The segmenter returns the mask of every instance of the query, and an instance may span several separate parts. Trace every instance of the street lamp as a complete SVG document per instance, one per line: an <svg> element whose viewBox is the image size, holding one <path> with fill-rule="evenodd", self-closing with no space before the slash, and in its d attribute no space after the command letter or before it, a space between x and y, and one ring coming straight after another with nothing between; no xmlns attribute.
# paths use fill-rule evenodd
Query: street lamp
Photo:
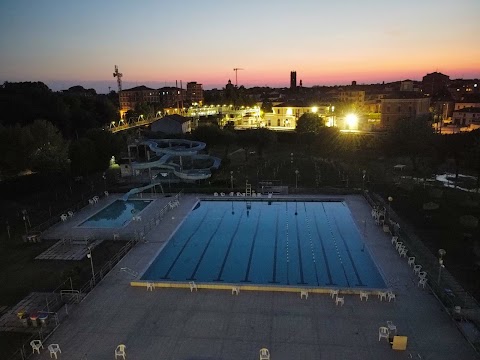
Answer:
<svg viewBox="0 0 480 360"><path fill-rule="evenodd" d="M439 272L437 281L438 285L440 285L441 273L442 268L446 267L443 264L443 258L446 254L446 250L442 249L440 249L438 250L439 258Z"/></svg>
<svg viewBox="0 0 480 360"><path fill-rule="evenodd" d="M297 190L298 186L298 180L299 170L297 169L295 170L296 180L296 185L295 187Z"/></svg>
<svg viewBox="0 0 480 360"><path fill-rule="evenodd" d="M390 220L391 206L392 200L393 202L393 197L389 196L388 199L389 204L388 215L388 220Z"/></svg>
<svg viewBox="0 0 480 360"><path fill-rule="evenodd" d="M106 173L104 172L102 176L104 183L104 191L107 191L106 178Z"/></svg>
<svg viewBox="0 0 480 360"><path fill-rule="evenodd" d="M234 186L233 179L233 171L230 171L230 176L231 188L233 191Z"/></svg>
<svg viewBox="0 0 480 360"><path fill-rule="evenodd" d="M92 275L93 284L95 285L95 275L93 261L92 254L92 250L90 246L88 246L88 249L87 258L91 259L90 260Z"/></svg>
<svg viewBox="0 0 480 360"><path fill-rule="evenodd" d="M25 208L23 211L22 209L23 218L25 226L25 233L28 234L28 231L27 220L29 224L30 224L27 211Z"/></svg>
<svg viewBox="0 0 480 360"><path fill-rule="evenodd" d="M365 191L365 182L366 174L366 170L363 170L362 173L362 191Z"/></svg>

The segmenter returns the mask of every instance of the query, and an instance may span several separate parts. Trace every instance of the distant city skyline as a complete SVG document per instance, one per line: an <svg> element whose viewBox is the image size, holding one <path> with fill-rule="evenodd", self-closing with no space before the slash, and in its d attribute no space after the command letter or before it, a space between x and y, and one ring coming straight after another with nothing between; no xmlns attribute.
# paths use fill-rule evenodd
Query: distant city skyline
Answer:
<svg viewBox="0 0 480 360"><path fill-rule="evenodd" d="M38 2L23 0L4 0L0 6L0 81L43 81L53 90L61 90L78 84L101 93L117 89L113 73L114 65L118 65L126 88L138 85L157 87L175 85L175 80L196 81L207 89L224 87L229 79L235 84L235 67L244 68L238 72L238 84L246 86L289 87L289 71L296 71L298 83L301 79L305 88L317 85L348 85L354 80L359 84L381 83L408 79L420 81L425 74L437 71L454 78L480 78L480 46L475 46L480 26L476 18L480 10L480 0L437 0L390 2L375 0L360 2L353 0L326 3L310 0L286 1L262 1L246 0L241 3L215 0L176 2L142 1L141 5L126 1L96 1L68 2L57 0Z"/></svg>

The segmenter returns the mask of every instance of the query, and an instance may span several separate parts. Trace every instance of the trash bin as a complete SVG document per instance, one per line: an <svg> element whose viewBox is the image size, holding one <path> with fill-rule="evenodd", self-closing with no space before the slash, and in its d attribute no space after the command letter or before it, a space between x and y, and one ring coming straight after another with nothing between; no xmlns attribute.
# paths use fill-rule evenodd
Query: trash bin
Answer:
<svg viewBox="0 0 480 360"><path fill-rule="evenodd" d="M38 321L39 321L41 326L46 326L48 324L48 320L49 314L46 312L40 312L38 315Z"/></svg>
<svg viewBox="0 0 480 360"><path fill-rule="evenodd" d="M29 325L29 314L23 311L19 312L18 311L17 315L20 321L24 327L28 327Z"/></svg>
<svg viewBox="0 0 480 360"><path fill-rule="evenodd" d="M36 311L35 311L30 314L30 320L32 324L33 327L38 327L39 323L38 325L38 315Z"/></svg>

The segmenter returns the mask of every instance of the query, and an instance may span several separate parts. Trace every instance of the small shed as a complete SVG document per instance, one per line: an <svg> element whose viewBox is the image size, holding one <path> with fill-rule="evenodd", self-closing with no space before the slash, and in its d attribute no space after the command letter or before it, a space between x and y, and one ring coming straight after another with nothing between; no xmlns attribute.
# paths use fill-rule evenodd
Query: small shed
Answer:
<svg viewBox="0 0 480 360"><path fill-rule="evenodd" d="M162 132L166 134L184 134L191 131L191 119L185 117L177 114L171 114L173 115L168 115L156 121L151 124L151 132Z"/></svg>

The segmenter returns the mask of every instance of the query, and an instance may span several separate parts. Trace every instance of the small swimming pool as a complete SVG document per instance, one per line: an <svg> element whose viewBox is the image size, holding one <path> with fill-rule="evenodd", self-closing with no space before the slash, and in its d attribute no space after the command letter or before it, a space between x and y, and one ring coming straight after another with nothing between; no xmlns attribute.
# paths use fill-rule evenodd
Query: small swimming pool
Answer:
<svg viewBox="0 0 480 360"><path fill-rule="evenodd" d="M386 288L385 283L368 251L345 202L339 201L314 202L308 201L201 201L188 216L143 275L141 280L156 281L193 281L211 283L278 285L367 288Z"/></svg>
<svg viewBox="0 0 480 360"><path fill-rule="evenodd" d="M134 215L137 215L149 205L153 200L129 200L125 201L121 200L117 200L112 203L95 214L77 226L79 227L94 228L118 228L127 225L132 219Z"/></svg>

